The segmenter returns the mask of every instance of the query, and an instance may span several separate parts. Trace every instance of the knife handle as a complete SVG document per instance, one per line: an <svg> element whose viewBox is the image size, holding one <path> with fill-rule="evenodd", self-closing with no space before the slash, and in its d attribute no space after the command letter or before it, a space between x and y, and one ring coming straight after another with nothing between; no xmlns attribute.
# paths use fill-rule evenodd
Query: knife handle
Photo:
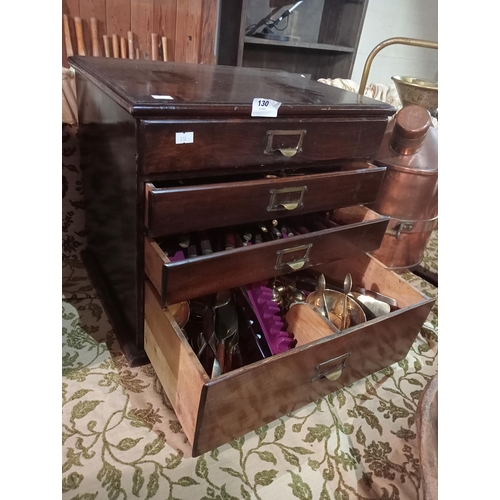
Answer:
<svg viewBox="0 0 500 500"><path fill-rule="evenodd" d="M190 236L188 235L181 235L180 237L179 235L179 239L178 243L181 248L188 248L190 245Z"/></svg>
<svg viewBox="0 0 500 500"><path fill-rule="evenodd" d="M264 233L268 233L268 230L266 226L263 222L259 222L258 224L257 222L257 227L259 230L260 231Z"/></svg>
<svg viewBox="0 0 500 500"><path fill-rule="evenodd" d="M201 231L199 236L200 240L200 246L202 255L209 255L213 253L213 252L210 240L206 231Z"/></svg>
<svg viewBox="0 0 500 500"><path fill-rule="evenodd" d="M313 228L314 229L318 231L328 229L328 227L317 219L313 219L310 224Z"/></svg>
<svg viewBox="0 0 500 500"><path fill-rule="evenodd" d="M220 368L220 373L222 374L226 372L224 371L225 365L225 342L226 341L222 340L217 344L217 354L216 359L218 360Z"/></svg>
<svg viewBox="0 0 500 500"><path fill-rule="evenodd" d="M282 235L283 238L288 238L289 236L288 232L285 226L282 226L280 229L280 231Z"/></svg>
<svg viewBox="0 0 500 500"><path fill-rule="evenodd" d="M327 227L331 228L335 228L340 226L341 225L337 223L325 216L325 217L321 219L322 223L324 223Z"/></svg>
<svg viewBox="0 0 500 500"><path fill-rule="evenodd" d="M252 238L252 234L250 232L246 231L242 234L243 240L243 246L245 246L250 242Z"/></svg>
<svg viewBox="0 0 500 500"><path fill-rule="evenodd" d="M225 250L231 250L235 248L236 246L235 237L233 233L229 232L227 232L225 236Z"/></svg>
<svg viewBox="0 0 500 500"><path fill-rule="evenodd" d="M193 258L198 256L197 251L196 245L194 244L190 244L188 248L187 253L188 258Z"/></svg>
<svg viewBox="0 0 500 500"><path fill-rule="evenodd" d="M268 230L274 240L277 240L282 238L282 235L280 231L271 223L268 226Z"/></svg>
<svg viewBox="0 0 500 500"><path fill-rule="evenodd" d="M301 225L295 225L294 228L295 232L299 233L300 234L306 234L310 233L309 229Z"/></svg>
<svg viewBox="0 0 500 500"><path fill-rule="evenodd" d="M237 233L234 234L235 244L235 248L239 248L243 246L243 242L239 234Z"/></svg>

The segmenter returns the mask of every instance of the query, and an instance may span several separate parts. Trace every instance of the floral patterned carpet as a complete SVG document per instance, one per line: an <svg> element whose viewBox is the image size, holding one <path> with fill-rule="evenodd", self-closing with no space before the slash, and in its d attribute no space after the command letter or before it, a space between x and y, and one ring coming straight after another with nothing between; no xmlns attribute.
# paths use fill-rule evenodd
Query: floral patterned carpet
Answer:
<svg viewBox="0 0 500 500"><path fill-rule="evenodd" d="M437 301L406 359L199 457L192 458L187 440L151 366L129 367L120 349L102 306L79 258L79 253L85 245L84 219L76 126L63 125L63 197L62 402L62 500L125 499L294 499L345 500L350 499L423 500L415 414L422 391L437 372ZM430 240L422 265L437 272L437 229ZM428 296L437 297L438 290L412 273L401 275Z"/></svg>

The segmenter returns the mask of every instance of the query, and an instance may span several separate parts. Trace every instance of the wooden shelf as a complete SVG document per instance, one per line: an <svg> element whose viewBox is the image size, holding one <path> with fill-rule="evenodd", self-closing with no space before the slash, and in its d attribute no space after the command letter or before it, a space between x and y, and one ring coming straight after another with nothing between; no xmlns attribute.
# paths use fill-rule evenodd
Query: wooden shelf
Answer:
<svg viewBox="0 0 500 500"><path fill-rule="evenodd" d="M284 41L272 40L250 36L244 36L244 44L271 45L278 46L283 48L313 50L320 50L332 52L340 52L353 53L356 48L337 45L318 43L312 43L296 42L292 40L288 41Z"/></svg>
<svg viewBox="0 0 500 500"><path fill-rule="evenodd" d="M327 78L351 78L355 58L368 3L368 0L310 0L304 2L287 17L273 28L272 31L291 38L287 41L275 40L253 36L280 17L294 1L269 2L269 0L219 0L219 19L217 49L217 64L280 70L300 74L312 79Z"/></svg>

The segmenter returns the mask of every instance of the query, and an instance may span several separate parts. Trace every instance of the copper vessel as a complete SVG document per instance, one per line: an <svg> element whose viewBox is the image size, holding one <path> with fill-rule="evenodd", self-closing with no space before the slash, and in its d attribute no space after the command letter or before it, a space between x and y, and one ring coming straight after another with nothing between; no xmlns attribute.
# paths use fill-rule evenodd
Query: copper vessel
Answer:
<svg viewBox="0 0 500 500"><path fill-rule="evenodd" d="M397 271L411 270L421 262L426 245L437 222L438 212L438 163L437 130L433 127L429 111L423 107L415 105L407 105L402 108L388 126L380 150L374 163L379 166L386 166L386 172L377 201L369 207L381 214L390 216L390 221L381 245L372 255L391 269Z"/></svg>

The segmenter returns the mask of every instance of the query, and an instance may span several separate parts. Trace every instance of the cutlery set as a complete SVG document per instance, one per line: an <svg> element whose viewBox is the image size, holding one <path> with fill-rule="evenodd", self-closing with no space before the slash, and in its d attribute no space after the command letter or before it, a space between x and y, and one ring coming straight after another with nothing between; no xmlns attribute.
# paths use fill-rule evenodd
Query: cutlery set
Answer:
<svg viewBox="0 0 500 500"><path fill-rule="evenodd" d="M376 292L353 286L351 275L347 274L343 284L326 281L324 275L316 276L308 270L293 273L229 290L225 290L189 301L189 321L183 325L183 331L206 371L213 378L249 364L294 348L297 344L297 339L287 331L286 314L294 304L310 304L314 311L325 318L331 328L331 334L337 334L343 330L388 313L397 308L397 302L392 298Z"/></svg>
<svg viewBox="0 0 500 500"><path fill-rule="evenodd" d="M340 227L341 223L331 219L329 211L278 220L273 219L256 223L227 228L219 228L190 233L178 236L165 238L158 241L159 246L166 254L171 262L175 262L191 258L210 255L217 252L237 249L271 241L281 240L308 233Z"/></svg>

